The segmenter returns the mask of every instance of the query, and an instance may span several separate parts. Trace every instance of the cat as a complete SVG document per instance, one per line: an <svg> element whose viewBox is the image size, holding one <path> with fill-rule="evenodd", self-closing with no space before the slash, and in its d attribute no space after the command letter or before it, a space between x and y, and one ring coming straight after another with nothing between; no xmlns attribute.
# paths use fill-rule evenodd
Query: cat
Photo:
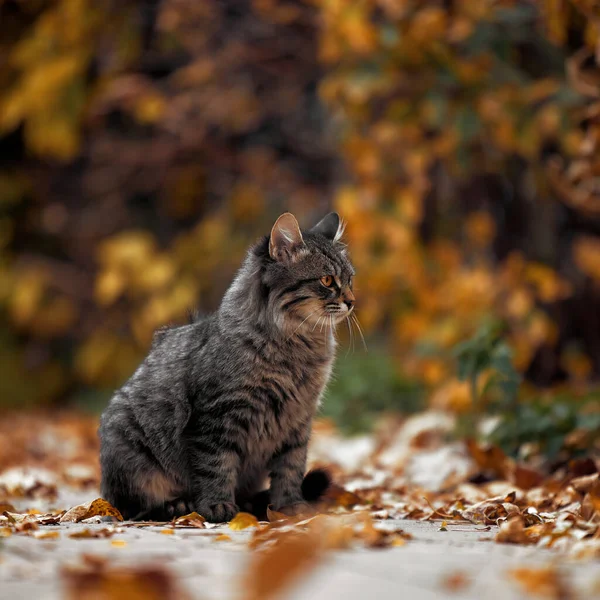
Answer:
<svg viewBox="0 0 600 600"><path fill-rule="evenodd" d="M167 520L194 510L211 522L229 521L242 507L260 513L270 503L275 510L298 514L325 492L330 480L322 470L304 475L312 422L332 370L336 343L333 329L353 313L355 300L352 288L353 268L341 239L342 228L339 216L331 212L309 231L301 232L296 218L288 212L278 218L269 234L252 246L216 313L183 326L156 331L149 354L128 381L116 392L102 415L99 431L101 445L102 495L128 519ZM270 476L270 489L263 489Z"/></svg>

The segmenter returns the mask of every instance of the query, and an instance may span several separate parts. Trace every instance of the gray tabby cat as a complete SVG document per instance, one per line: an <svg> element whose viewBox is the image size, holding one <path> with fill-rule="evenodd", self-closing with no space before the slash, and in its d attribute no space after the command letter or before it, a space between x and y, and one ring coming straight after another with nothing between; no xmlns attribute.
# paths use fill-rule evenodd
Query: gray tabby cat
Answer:
<svg viewBox="0 0 600 600"><path fill-rule="evenodd" d="M249 510L271 476L270 491L261 501L295 514L306 508L306 502L317 499L329 484L328 476L319 472L304 476L312 420L331 372L335 349L334 326L351 315L355 300L352 290L353 268L341 241L340 217L333 212L304 234L293 215L285 212L276 222L270 234L252 247L216 313L191 324L156 332L149 354L129 380L114 396L102 417L99 432L101 443L102 494L128 518L165 520L194 510L213 522L229 521L241 507Z"/></svg>

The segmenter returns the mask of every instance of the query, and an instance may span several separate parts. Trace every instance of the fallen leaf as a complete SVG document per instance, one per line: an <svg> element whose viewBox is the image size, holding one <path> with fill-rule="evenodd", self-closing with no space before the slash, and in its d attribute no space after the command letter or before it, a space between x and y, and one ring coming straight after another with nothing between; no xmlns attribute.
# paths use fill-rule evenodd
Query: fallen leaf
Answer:
<svg viewBox="0 0 600 600"><path fill-rule="evenodd" d="M332 484L325 495L325 499L334 505L337 506L349 509L362 502L357 494L350 492L339 486Z"/></svg>
<svg viewBox="0 0 600 600"><path fill-rule="evenodd" d="M570 484L578 493L583 494L590 492L592 488L598 483L599 479L599 473L594 473L594 474L578 477L571 480Z"/></svg>
<svg viewBox="0 0 600 600"><path fill-rule="evenodd" d="M128 543L124 540L119 539L117 540L112 540L111 542L111 546L116 547L125 547L127 544Z"/></svg>
<svg viewBox="0 0 600 600"><path fill-rule="evenodd" d="M506 498L495 497L475 504L461 511L461 516L466 519L474 523L492 524L496 524L499 519L504 518L508 518L514 515L520 514L518 506L509 502L505 502Z"/></svg>
<svg viewBox="0 0 600 600"><path fill-rule="evenodd" d="M78 539L91 539L104 538L111 537L117 530L106 528L101 528L95 529L85 528L85 529L78 531L72 533L68 535L69 538Z"/></svg>
<svg viewBox="0 0 600 600"><path fill-rule="evenodd" d="M119 511L104 499L100 498L92 501L72 508L68 511L60 518L60 522L79 522L85 519L96 516L111 516L116 518L120 521L123 521L123 517Z"/></svg>
<svg viewBox="0 0 600 600"><path fill-rule="evenodd" d="M226 534L218 534L214 539L215 542L230 541L233 539L228 535Z"/></svg>
<svg viewBox="0 0 600 600"><path fill-rule="evenodd" d="M59 539L61 534L57 531L35 531L33 535L36 539L41 539L45 540L50 539Z"/></svg>
<svg viewBox="0 0 600 600"><path fill-rule="evenodd" d="M236 531L243 530L250 527L258 527L259 525L257 518L253 515L249 513L244 512L240 512L229 522L229 529Z"/></svg>
<svg viewBox="0 0 600 600"><path fill-rule="evenodd" d="M267 508L267 518L269 522L285 521L289 521L290 517L284 513L271 510L270 505Z"/></svg>
<svg viewBox="0 0 600 600"><path fill-rule="evenodd" d="M205 518L196 512L191 513L177 518L172 521L173 526L179 528L204 528Z"/></svg>
<svg viewBox="0 0 600 600"><path fill-rule="evenodd" d="M538 539L528 535L526 531L523 519L519 514L508 519L501 524L498 532L495 537L495 540L500 543L523 544L534 544Z"/></svg>
<svg viewBox="0 0 600 600"><path fill-rule="evenodd" d="M451 593L457 593L463 591L470 586L471 582L470 577L465 573L461 572L457 572L448 575L443 578L441 584L443 588L447 591Z"/></svg>
<svg viewBox="0 0 600 600"><path fill-rule="evenodd" d="M515 466L510 475L510 481L523 490L528 490L538 486L543 482L543 476L533 469L520 465L515 465Z"/></svg>
<svg viewBox="0 0 600 600"><path fill-rule="evenodd" d="M172 529L163 529L158 533L165 535L172 535L174 534L174 530Z"/></svg>
<svg viewBox="0 0 600 600"><path fill-rule="evenodd" d="M481 471L491 473L505 479L508 471L510 462L502 450L498 446L482 445L473 440L467 440L466 445L472 457Z"/></svg>
<svg viewBox="0 0 600 600"><path fill-rule="evenodd" d="M539 568L520 568L512 570L508 572L509 576L513 578L527 594L556 600L560 600L571 597L571 595L555 567L550 566Z"/></svg>
<svg viewBox="0 0 600 600"><path fill-rule="evenodd" d="M157 566L137 567L110 567L103 557L83 556L83 561L81 565L65 567L62 571L62 577L65 584L66 600L190 600L190 596L181 586L173 574L165 568Z"/></svg>
<svg viewBox="0 0 600 600"><path fill-rule="evenodd" d="M242 584L243 596L244 600L267 600L281 596L283 591L302 575L316 566L322 554L321 535L315 530L282 533L276 530L277 536L274 544L259 552L253 553L250 565Z"/></svg>

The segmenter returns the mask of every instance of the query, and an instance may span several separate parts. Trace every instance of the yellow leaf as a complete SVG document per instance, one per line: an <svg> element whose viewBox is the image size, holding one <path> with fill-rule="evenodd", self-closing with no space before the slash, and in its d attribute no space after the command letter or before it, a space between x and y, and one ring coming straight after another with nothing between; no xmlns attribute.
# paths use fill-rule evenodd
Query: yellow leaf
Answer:
<svg viewBox="0 0 600 600"><path fill-rule="evenodd" d="M172 535L174 534L174 530L172 529L163 529L159 532L162 534L167 535Z"/></svg>
<svg viewBox="0 0 600 600"><path fill-rule="evenodd" d="M225 534L219 534L221 535L217 535L214 539L215 542L230 541L231 541L232 538L229 535Z"/></svg>
<svg viewBox="0 0 600 600"><path fill-rule="evenodd" d="M125 547L127 544L128 543L124 540L119 539L117 540L113 540L111 541L111 545L114 547Z"/></svg>
<svg viewBox="0 0 600 600"><path fill-rule="evenodd" d="M258 522L257 518L253 515L245 512L240 512L230 521L229 525L230 529L236 531L243 530L250 527L258 527Z"/></svg>
<svg viewBox="0 0 600 600"><path fill-rule="evenodd" d="M196 511L191 513L177 518L172 522L175 527L188 527L203 528L206 520L203 516L199 515Z"/></svg>
<svg viewBox="0 0 600 600"><path fill-rule="evenodd" d="M57 539L61 536L60 535L58 531L35 531L33 535L36 539L41 539L45 540L50 539Z"/></svg>

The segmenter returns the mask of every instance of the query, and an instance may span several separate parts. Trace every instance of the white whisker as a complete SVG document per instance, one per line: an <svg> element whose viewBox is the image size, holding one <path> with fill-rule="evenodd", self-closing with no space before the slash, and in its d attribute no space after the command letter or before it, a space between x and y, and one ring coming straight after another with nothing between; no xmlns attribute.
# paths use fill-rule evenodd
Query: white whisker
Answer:
<svg viewBox="0 0 600 600"><path fill-rule="evenodd" d="M355 314L350 315L352 316L353 320L356 325L362 340L363 345L366 352L368 352L368 350L362 330L362 329L358 320L358 319Z"/></svg>
<svg viewBox="0 0 600 600"><path fill-rule="evenodd" d="M311 331L311 332L315 330L315 329L319 323L322 317L319 317L316 322Z"/></svg>
<svg viewBox="0 0 600 600"><path fill-rule="evenodd" d="M348 344L348 348L346 353L346 357L347 357L350 351L352 344L352 349L354 353L353 337L352 330L352 328L351 330L349 315L347 315L345 319L347 323L349 334Z"/></svg>
<svg viewBox="0 0 600 600"><path fill-rule="evenodd" d="M310 313L300 324L288 338L286 341L289 341L297 332L302 326L311 316L315 314L316 310Z"/></svg>

